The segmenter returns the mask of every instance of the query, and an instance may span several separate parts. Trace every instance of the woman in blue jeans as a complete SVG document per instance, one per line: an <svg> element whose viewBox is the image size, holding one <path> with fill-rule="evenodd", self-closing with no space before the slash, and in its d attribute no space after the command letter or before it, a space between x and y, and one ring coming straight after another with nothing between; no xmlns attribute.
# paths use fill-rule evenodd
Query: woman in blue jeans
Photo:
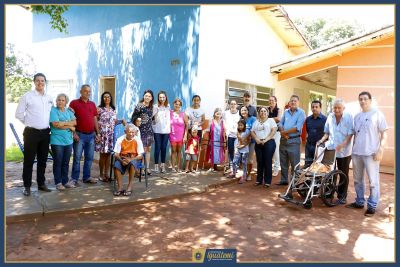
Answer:
<svg viewBox="0 0 400 267"><path fill-rule="evenodd" d="M260 186L264 183L264 187L269 188L272 180L272 158L275 151L276 147L274 136L277 130L277 126L273 118L268 118L268 108L262 107L259 111L259 117L254 123L251 130L251 134L254 139L256 143L255 148L257 164L257 180L254 186Z"/></svg>
<svg viewBox="0 0 400 267"><path fill-rule="evenodd" d="M51 129L50 142L53 155L53 174L57 190L63 190L72 187L68 182L68 177L69 163L72 150L73 139L72 132L75 131L76 119L72 111L66 107L69 100L65 94L59 94L56 99L56 107L52 107L50 114L50 127Z"/></svg>
<svg viewBox="0 0 400 267"><path fill-rule="evenodd" d="M157 99L157 104L154 105L153 110L154 117L152 128L153 128L155 145L154 152L154 172L158 172L165 173L166 169L165 165L167 148L171 128L170 121L170 108L167 95L165 91L159 91ZM160 153L161 155L161 168L159 168Z"/></svg>

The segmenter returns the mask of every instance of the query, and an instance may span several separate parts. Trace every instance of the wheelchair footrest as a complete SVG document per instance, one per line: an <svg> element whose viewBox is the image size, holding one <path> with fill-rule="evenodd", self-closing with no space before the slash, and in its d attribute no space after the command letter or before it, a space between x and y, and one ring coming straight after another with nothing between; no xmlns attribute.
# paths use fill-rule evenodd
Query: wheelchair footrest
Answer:
<svg viewBox="0 0 400 267"><path fill-rule="evenodd" d="M286 201L287 202L297 205L303 205L303 202L302 201L298 201L294 200L292 196L284 195L280 195L279 193L278 197Z"/></svg>

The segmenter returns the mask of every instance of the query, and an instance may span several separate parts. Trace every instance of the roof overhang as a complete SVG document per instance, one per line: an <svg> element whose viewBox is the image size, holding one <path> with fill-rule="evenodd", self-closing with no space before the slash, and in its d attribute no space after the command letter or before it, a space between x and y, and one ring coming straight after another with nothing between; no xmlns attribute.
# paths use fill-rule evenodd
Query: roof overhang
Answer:
<svg viewBox="0 0 400 267"><path fill-rule="evenodd" d="M279 5L267 4L263 5L255 5L256 10L270 26L273 30L283 41L291 52L296 55L310 51L311 47L303 36L291 20L283 7Z"/></svg>
<svg viewBox="0 0 400 267"><path fill-rule="evenodd" d="M294 70L314 63L334 57L353 50L359 47L367 45L389 37L394 36L394 25L390 25L364 35L352 38L351 39L335 43L307 53L294 57L291 59L277 64L271 65L270 70L271 73L280 74Z"/></svg>

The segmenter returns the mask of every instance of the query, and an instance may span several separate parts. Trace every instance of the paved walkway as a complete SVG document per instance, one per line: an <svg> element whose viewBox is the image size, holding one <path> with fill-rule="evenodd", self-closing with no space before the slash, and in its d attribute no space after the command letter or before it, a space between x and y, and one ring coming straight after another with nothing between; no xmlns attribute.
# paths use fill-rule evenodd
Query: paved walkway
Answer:
<svg viewBox="0 0 400 267"><path fill-rule="evenodd" d="M149 176L148 188L146 190L144 179L140 182L135 178L133 189L133 195L124 197L114 197L112 193L113 191L113 183L105 183L99 182L93 185L80 183L81 187L59 191L55 189L52 172L52 163L49 162L46 169L46 182L49 188L54 191L46 193L37 190L36 179L35 173L33 178L32 193L30 197L26 197L22 195L23 185L21 175L22 163L6 162L6 218L8 222L63 212L70 212L94 209L108 208L113 205L126 205L176 197L191 194L205 192L211 188L234 182L236 180L228 179L222 176L222 172L212 173L208 171L204 171L195 174L177 173L169 173ZM92 169L92 177L98 177L98 165L94 163ZM128 176L124 175L124 185L127 184ZM34 167L34 174L36 171L36 167Z"/></svg>

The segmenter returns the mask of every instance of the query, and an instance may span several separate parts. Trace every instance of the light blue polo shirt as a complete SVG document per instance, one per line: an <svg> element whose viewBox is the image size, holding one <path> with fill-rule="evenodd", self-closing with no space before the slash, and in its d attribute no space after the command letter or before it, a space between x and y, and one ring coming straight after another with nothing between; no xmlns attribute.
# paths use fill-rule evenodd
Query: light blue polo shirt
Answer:
<svg viewBox="0 0 400 267"><path fill-rule="evenodd" d="M351 114L344 112L340 120L339 124L336 123L336 119L334 113L330 113L325 124L324 133L328 134L329 138L326 144L327 148L330 150L336 149L337 145L338 145L344 142L345 138L349 135L353 134L353 118ZM351 155L352 142L348 142L350 143L339 152L336 152L336 158L342 158L347 157Z"/></svg>
<svg viewBox="0 0 400 267"><path fill-rule="evenodd" d="M289 137L295 137L300 136L303 126L304 122L306 118L305 113L301 108L297 108L293 113L290 112L290 108L285 110L283 115L279 124L285 131L290 129L293 128L297 128L297 133L293 133L289 134Z"/></svg>
<svg viewBox="0 0 400 267"><path fill-rule="evenodd" d="M70 129L59 129L52 126L52 122L61 122L74 120L76 119L73 113L70 109L66 108L65 107L64 112L55 107L52 107L50 114L50 125L51 131L50 140L50 144L55 145L60 145L64 146L67 145L71 145L73 142L73 138L72 133Z"/></svg>

